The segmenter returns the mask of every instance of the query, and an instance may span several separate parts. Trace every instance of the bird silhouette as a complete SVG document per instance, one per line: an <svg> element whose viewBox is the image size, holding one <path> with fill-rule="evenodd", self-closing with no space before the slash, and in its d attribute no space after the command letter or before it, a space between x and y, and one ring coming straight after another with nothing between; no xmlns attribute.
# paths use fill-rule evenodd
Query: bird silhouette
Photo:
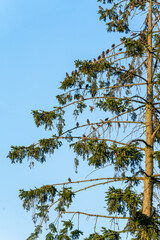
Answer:
<svg viewBox="0 0 160 240"><path fill-rule="evenodd" d="M90 124L90 122L88 118L87 120L87 124Z"/></svg>
<svg viewBox="0 0 160 240"><path fill-rule="evenodd" d="M69 75L66 71L66 77L69 78Z"/></svg>
<svg viewBox="0 0 160 240"><path fill-rule="evenodd" d="M72 178L68 178L68 182L71 183L72 182L71 179Z"/></svg>
<svg viewBox="0 0 160 240"><path fill-rule="evenodd" d="M99 5L99 9L103 11L104 9L100 6Z"/></svg>
<svg viewBox="0 0 160 240"><path fill-rule="evenodd" d="M102 54L102 58L105 58L105 52L103 50Z"/></svg>

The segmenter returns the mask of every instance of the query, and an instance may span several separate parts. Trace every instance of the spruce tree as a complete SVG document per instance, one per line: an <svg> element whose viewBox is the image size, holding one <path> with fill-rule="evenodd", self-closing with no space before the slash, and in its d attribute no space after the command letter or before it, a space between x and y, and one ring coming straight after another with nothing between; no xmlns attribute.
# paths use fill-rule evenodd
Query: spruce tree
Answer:
<svg viewBox="0 0 160 240"><path fill-rule="evenodd" d="M118 45L113 44L93 59L89 60L76 60L74 70L70 73L66 73L66 77L61 83L62 94L57 96L59 104L52 111L36 110L32 111L35 123L38 127L43 125L45 129L51 130L53 135L48 139L41 139L35 144L28 146L11 146L11 150L8 155L12 163L22 163L24 159L31 158L33 165L35 160L44 163L46 159L46 154L53 154L56 149L60 149L65 139L76 154L74 161L77 169L81 159L86 160L89 166L93 166L98 169L106 166L106 177L102 178L83 180L74 183L69 178L67 183L48 185L30 190L20 190L20 198L23 202L23 206L27 211L34 208L33 220L35 224L35 232L31 234L28 240L39 238L44 223L48 221L49 231L46 236L46 240L57 239L99 239L118 240L126 233L129 239L155 240L160 239L160 230L159 211L160 197L158 196L160 177L158 170L160 166L160 153L159 149L160 137L160 101L160 75L159 71L160 63L160 37L159 33L160 5L157 0L96 0L100 4L98 12L101 18L106 24L108 35L112 32L118 32L122 34ZM73 213L69 208L78 193L99 186L105 186L105 206L104 215L82 212L77 208ZM101 232L97 232L90 228L90 236L83 236L83 229L77 229L68 214L87 215L91 217L112 219L124 223L119 229L110 229L106 226L102 226ZM69 108L75 119L75 126L67 127L65 114ZM57 230L56 220L49 218L50 208L54 208L61 223L61 229ZM112 177L107 170L107 166L115 171ZM71 187L78 183L79 189L75 191ZM84 188L79 187L85 182L89 185ZM139 25L135 24L138 17L141 21ZM69 220L62 220L67 215Z"/></svg>

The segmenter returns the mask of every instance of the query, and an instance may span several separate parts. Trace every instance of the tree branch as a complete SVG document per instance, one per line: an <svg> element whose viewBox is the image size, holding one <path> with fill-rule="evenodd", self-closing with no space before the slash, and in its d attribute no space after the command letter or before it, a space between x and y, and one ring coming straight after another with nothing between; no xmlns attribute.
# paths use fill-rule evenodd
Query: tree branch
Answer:
<svg viewBox="0 0 160 240"><path fill-rule="evenodd" d="M103 218L118 219L130 219L130 217L121 217L111 216L101 215L97 214L99 215L95 214L90 214L85 212L77 211L62 211L59 213L66 214L64 213L73 214L80 214L92 217Z"/></svg>

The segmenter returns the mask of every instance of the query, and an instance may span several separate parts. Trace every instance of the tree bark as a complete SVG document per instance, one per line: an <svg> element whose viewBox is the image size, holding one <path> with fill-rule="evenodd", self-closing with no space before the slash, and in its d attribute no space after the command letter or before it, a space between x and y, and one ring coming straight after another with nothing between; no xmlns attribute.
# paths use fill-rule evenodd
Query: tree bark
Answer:
<svg viewBox="0 0 160 240"><path fill-rule="evenodd" d="M149 4L148 23L148 60L147 81L148 81L147 88L147 94L146 115L146 142L149 146L146 145L145 150L145 173L146 173L144 182L144 186L143 207L143 212L146 216L150 217L152 212L152 207L153 187L153 183L150 176L154 175L153 174L153 141L152 137L153 131L153 113L152 109L153 93L152 71L152 64L153 60L152 53L152 0L149 0Z"/></svg>

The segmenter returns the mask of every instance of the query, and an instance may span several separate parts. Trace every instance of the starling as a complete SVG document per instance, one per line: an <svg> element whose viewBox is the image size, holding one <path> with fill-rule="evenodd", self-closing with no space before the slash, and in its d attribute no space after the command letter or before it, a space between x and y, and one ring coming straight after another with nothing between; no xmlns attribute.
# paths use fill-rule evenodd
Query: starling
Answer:
<svg viewBox="0 0 160 240"><path fill-rule="evenodd" d="M118 121L118 126L120 129L120 123Z"/></svg>
<svg viewBox="0 0 160 240"><path fill-rule="evenodd" d="M125 67L123 66L120 67L123 69L125 69Z"/></svg>
<svg viewBox="0 0 160 240"><path fill-rule="evenodd" d="M120 48L119 51L122 51L122 48Z"/></svg>
<svg viewBox="0 0 160 240"><path fill-rule="evenodd" d="M96 128L92 126L91 126L93 130L96 130Z"/></svg>
<svg viewBox="0 0 160 240"><path fill-rule="evenodd" d="M72 178L68 178L68 182L71 183L72 182L71 179Z"/></svg>
<svg viewBox="0 0 160 240"><path fill-rule="evenodd" d="M105 121L108 121L109 119L110 118L106 118Z"/></svg>
<svg viewBox="0 0 160 240"><path fill-rule="evenodd" d="M100 54L98 57L98 60L102 59L101 58Z"/></svg>
<svg viewBox="0 0 160 240"><path fill-rule="evenodd" d="M83 136L84 139L86 137L84 133Z"/></svg>
<svg viewBox="0 0 160 240"><path fill-rule="evenodd" d="M91 113L92 112L94 108L93 106L89 106L90 108Z"/></svg>
<svg viewBox="0 0 160 240"><path fill-rule="evenodd" d="M100 6L99 5L99 9L103 11L104 9Z"/></svg>
<svg viewBox="0 0 160 240"><path fill-rule="evenodd" d="M69 75L66 71L66 77L69 78Z"/></svg>
<svg viewBox="0 0 160 240"><path fill-rule="evenodd" d="M76 125L76 127L79 127L79 122L77 122Z"/></svg>
<svg viewBox="0 0 160 240"><path fill-rule="evenodd" d="M87 124L90 124L90 122L88 118L87 120Z"/></svg>
<svg viewBox="0 0 160 240"><path fill-rule="evenodd" d="M73 75L75 72L73 70L71 74Z"/></svg>
<svg viewBox="0 0 160 240"><path fill-rule="evenodd" d="M89 59L89 63L92 63L91 59L90 61Z"/></svg>
<svg viewBox="0 0 160 240"><path fill-rule="evenodd" d="M111 44L113 45L110 47L114 48L115 46L115 44Z"/></svg>
<svg viewBox="0 0 160 240"><path fill-rule="evenodd" d="M109 49L107 49L106 52L107 55L109 53Z"/></svg>
<svg viewBox="0 0 160 240"><path fill-rule="evenodd" d="M87 89L89 86L89 84L86 84L85 88Z"/></svg>
<svg viewBox="0 0 160 240"><path fill-rule="evenodd" d="M119 12L120 16L122 13L122 11L120 9Z"/></svg>
<svg viewBox="0 0 160 240"><path fill-rule="evenodd" d="M94 57L93 61L96 62L96 59Z"/></svg>
<svg viewBox="0 0 160 240"><path fill-rule="evenodd" d="M102 54L102 58L105 58L105 52L103 50Z"/></svg>

